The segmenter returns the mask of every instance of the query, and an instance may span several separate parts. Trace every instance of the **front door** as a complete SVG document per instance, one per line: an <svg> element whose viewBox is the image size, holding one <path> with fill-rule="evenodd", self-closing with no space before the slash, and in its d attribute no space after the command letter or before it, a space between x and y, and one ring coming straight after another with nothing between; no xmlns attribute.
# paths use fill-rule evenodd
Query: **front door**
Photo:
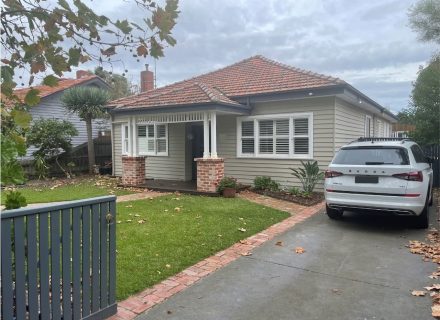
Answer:
<svg viewBox="0 0 440 320"><path fill-rule="evenodd" d="M203 125L201 124L193 124L191 125L190 134L191 138L192 154L192 180L196 180L197 178L197 164L194 160L194 159L203 157L203 149L204 145L203 130Z"/></svg>

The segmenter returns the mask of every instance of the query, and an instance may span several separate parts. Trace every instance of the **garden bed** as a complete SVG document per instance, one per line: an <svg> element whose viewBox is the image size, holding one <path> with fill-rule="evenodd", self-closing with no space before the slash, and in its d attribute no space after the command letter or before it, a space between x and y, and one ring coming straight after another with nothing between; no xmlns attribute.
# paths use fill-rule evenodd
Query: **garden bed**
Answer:
<svg viewBox="0 0 440 320"><path fill-rule="evenodd" d="M291 202L297 203L304 206L312 206L317 204L324 200L324 193L313 192L310 196L295 195L291 193L283 191L278 191L260 190L252 189L252 191L256 193L274 198Z"/></svg>

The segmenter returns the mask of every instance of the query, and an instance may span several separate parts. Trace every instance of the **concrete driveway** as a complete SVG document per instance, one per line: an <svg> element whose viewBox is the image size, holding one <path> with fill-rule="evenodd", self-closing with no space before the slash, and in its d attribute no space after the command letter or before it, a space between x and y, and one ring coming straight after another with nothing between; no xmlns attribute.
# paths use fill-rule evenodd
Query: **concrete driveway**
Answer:
<svg viewBox="0 0 440 320"><path fill-rule="evenodd" d="M431 319L431 297L413 297L410 291L432 284L434 280L429 279L428 275L437 268L434 264L423 262L421 256L411 254L405 246L409 240L423 240L427 230L410 229L410 220L399 217L385 217L378 215L366 215L350 213L341 221L331 221L321 212L254 251L252 256L241 258L138 317L137 319L270 319L309 320L313 319L362 320L366 319L385 320L399 319L410 320ZM303 254L297 254L291 250L300 245L307 251ZM435 213L431 207L431 222L437 223ZM283 246L274 245L278 241L282 241Z"/></svg>

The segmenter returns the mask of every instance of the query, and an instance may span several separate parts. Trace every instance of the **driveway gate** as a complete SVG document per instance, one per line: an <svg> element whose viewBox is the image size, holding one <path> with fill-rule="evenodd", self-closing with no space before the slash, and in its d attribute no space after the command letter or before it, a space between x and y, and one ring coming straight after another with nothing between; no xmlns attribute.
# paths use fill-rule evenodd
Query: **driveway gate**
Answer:
<svg viewBox="0 0 440 320"><path fill-rule="evenodd" d="M115 217L116 213L115 196L107 196L32 208L25 208L2 211L1 216L1 283L2 287L1 308L1 318L5 320L18 319L103 319L116 313L117 308L115 295L116 287L116 256Z"/></svg>

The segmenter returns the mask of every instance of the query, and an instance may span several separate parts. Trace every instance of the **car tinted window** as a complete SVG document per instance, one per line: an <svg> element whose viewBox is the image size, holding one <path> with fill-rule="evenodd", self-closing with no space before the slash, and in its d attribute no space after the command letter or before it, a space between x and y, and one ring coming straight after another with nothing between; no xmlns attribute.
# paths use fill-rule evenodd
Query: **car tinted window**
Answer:
<svg viewBox="0 0 440 320"><path fill-rule="evenodd" d="M419 146L417 145L413 145L412 147L411 145L411 150L415 159L416 162L419 163L426 163L426 158L423 152Z"/></svg>
<svg viewBox="0 0 440 320"><path fill-rule="evenodd" d="M358 165L409 165L409 160L407 150L403 148L393 147L367 146L369 147L349 147L343 148L337 153L333 162L335 164Z"/></svg>

